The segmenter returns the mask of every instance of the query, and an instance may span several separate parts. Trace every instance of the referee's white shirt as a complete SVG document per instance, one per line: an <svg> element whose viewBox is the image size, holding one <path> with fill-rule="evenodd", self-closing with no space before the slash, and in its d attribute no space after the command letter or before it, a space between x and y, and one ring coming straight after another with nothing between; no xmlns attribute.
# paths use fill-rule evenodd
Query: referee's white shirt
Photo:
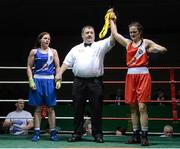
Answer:
<svg viewBox="0 0 180 149"><path fill-rule="evenodd" d="M86 78L93 77L98 77L103 75L104 73L104 58L106 53L114 46L115 42L110 41L110 37L106 38L106 39L95 42L93 42L91 46L84 46L84 43L77 45L71 49L65 58L63 62L65 64L71 67L72 67L72 69L74 76Z"/></svg>

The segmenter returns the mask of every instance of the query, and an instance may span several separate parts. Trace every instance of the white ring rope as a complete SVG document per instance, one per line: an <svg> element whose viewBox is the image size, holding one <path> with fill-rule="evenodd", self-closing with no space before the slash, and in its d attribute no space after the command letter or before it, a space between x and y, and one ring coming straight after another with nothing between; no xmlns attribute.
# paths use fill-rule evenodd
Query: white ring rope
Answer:
<svg viewBox="0 0 180 149"><path fill-rule="evenodd" d="M74 119L74 117L56 117L56 119L66 119L66 120L71 120ZM0 119L5 119L6 118L6 116L0 116ZM84 117L84 119L92 119L90 117ZM27 118L24 117L20 118L18 117L18 119L27 119ZM17 118L13 118L13 117L7 119L17 119ZM45 117L46 119L48 119L48 117ZM31 117L34 118L34 117ZM29 118L28 119L29 119ZM106 119L106 118L105 118ZM109 119L109 118L108 119Z"/></svg>
<svg viewBox="0 0 180 149"><path fill-rule="evenodd" d="M107 100L109 99L105 100L107 99L103 100L103 102L105 102L109 103L107 102L112 103L118 103L116 102L124 103L124 100ZM17 99L0 99L0 102L16 102L19 100ZM173 100L159 101L155 100L151 100L151 102L158 103L171 103L172 101ZM55 100L58 102L65 102L70 103L68 102L73 102L73 100ZM179 100L175 100L174 102L179 103L180 101ZM23 101L27 102L30 100L24 100ZM86 100L86 102L89 102L89 100Z"/></svg>
<svg viewBox="0 0 180 149"><path fill-rule="evenodd" d="M27 69L27 67L9 67L1 66L0 69L22 69L20 70L24 69L23 70ZM72 68L67 68L70 69Z"/></svg>
<svg viewBox="0 0 180 149"><path fill-rule="evenodd" d="M74 119L74 117L56 117L56 119ZM5 116L0 116L0 119L5 119L6 117ZM7 119L17 119L17 118L12 118L12 117ZM27 119L27 118L20 118L18 117L18 119ZM45 118L48 119L48 117ZM32 118L34 118L33 116ZM90 119L89 117L88 119ZM30 119L28 118L28 119ZM86 118L87 119L87 118Z"/></svg>
<svg viewBox="0 0 180 149"><path fill-rule="evenodd" d="M17 83L22 84L28 84L30 82L26 81L0 81L0 84L19 84ZM62 81L62 84L72 84L74 82L72 81Z"/></svg>
<svg viewBox="0 0 180 149"><path fill-rule="evenodd" d="M26 69L28 67L0 67L0 69Z"/></svg>
<svg viewBox="0 0 180 149"><path fill-rule="evenodd" d="M10 100L6 99L0 99L0 102L17 102L19 100L17 99L8 99ZM58 102L72 102L72 100L55 100ZM22 101L28 102L30 100L24 100ZM88 100L87 101L88 103Z"/></svg>
<svg viewBox="0 0 180 149"><path fill-rule="evenodd" d="M180 67L147 67L150 69L161 69L159 70L164 69L175 69L179 70L180 68ZM0 69L27 69L27 67L14 67L0 66ZM104 67L105 69L110 70L119 70L120 69L125 70L128 68L126 67ZM69 68L67 69L71 69L73 68Z"/></svg>

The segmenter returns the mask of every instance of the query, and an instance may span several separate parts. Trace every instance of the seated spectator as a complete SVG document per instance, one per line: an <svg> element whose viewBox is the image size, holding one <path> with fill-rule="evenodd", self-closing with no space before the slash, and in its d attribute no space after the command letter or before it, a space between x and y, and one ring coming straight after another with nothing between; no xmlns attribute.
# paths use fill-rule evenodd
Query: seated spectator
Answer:
<svg viewBox="0 0 180 149"><path fill-rule="evenodd" d="M173 135L173 127L169 125L165 125L167 126L164 126L164 133L163 131L164 134L159 137L172 137Z"/></svg>
<svg viewBox="0 0 180 149"><path fill-rule="evenodd" d="M32 128L33 126L33 118L30 112L23 110L24 108L24 103L23 99L18 99L15 105L16 106L16 110L12 112L11 112L7 115L5 120L3 124L3 128L4 127L9 129L9 133L15 135L23 135L28 134L28 130Z"/></svg>
<svg viewBox="0 0 180 149"><path fill-rule="evenodd" d="M168 97L165 93L164 89L160 88L156 91L158 92L154 95L153 99L157 100L158 101L163 101L168 100ZM166 103L164 102L159 102L160 105L163 106L161 105L166 105Z"/></svg>
<svg viewBox="0 0 180 149"><path fill-rule="evenodd" d="M0 119L0 134L6 133L5 132L3 128L3 121L4 123L3 119Z"/></svg>
<svg viewBox="0 0 180 149"><path fill-rule="evenodd" d="M86 120L85 118L83 126L84 132L84 136L88 135L89 136L93 135L92 134L92 129L91 120L86 118L90 117L89 113L87 112L85 115Z"/></svg>
<svg viewBox="0 0 180 149"><path fill-rule="evenodd" d="M126 131L126 129L121 127L117 127L116 130L115 134L116 132L116 136L120 136L125 135Z"/></svg>
<svg viewBox="0 0 180 149"><path fill-rule="evenodd" d="M176 96L176 100L179 101L177 104L179 107L180 105L180 88L177 92Z"/></svg>
<svg viewBox="0 0 180 149"><path fill-rule="evenodd" d="M125 104L120 100L124 100L124 98L122 90L119 88L118 88L116 92L116 94L115 101L116 99L115 105L118 106Z"/></svg>

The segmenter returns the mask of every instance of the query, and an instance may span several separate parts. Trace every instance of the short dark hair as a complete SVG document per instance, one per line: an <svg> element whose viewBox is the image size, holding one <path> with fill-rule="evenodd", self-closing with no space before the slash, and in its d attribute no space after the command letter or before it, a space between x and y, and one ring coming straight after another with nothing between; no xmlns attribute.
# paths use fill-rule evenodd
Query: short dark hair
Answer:
<svg viewBox="0 0 180 149"><path fill-rule="evenodd" d="M90 25L87 25L83 27L81 31L81 36L83 34L85 29L88 28L92 28L94 31L94 27Z"/></svg>

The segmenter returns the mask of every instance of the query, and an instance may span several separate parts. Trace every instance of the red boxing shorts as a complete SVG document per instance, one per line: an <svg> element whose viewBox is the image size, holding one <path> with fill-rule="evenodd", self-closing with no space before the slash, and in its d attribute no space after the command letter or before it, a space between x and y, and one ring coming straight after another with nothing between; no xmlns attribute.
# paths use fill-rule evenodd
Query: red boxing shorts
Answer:
<svg viewBox="0 0 180 149"><path fill-rule="evenodd" d="M150 102L151 96L151 77L149 73L144 73L142 74L127 74L126 76L125 93L125 103L130 104L141 103Z"/></svg>

